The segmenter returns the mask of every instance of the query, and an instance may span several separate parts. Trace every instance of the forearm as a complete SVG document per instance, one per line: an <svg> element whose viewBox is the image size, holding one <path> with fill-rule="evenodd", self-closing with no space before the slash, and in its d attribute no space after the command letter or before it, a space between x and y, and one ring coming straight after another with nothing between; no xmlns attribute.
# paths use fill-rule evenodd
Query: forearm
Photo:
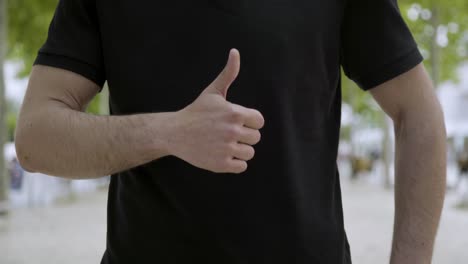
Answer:
<svg viewBox="0 0 468 264"><path fill-rule="evenodd" d="M395 218L394 235L391 264L407 264L431 263L432 253L442 208L445 193L446 165L446 138L442 112L438 109L432 109L424 113L420 113L416 110L405 115L395 124L396 142L396 155L395 212Z"/></svg>
<svg viewBox="0 0 468 264"><path fill-rule="evenodd" d="M69 178L95 178L125 170L146 163L164 156L168 155L167 142L169 120L174 113L145 114L128 116L97 116L70 109L58 103L52 106L43 108L37 111L22 111L18 125L16 139L19 160L26 169L51 175Z"/></svg>

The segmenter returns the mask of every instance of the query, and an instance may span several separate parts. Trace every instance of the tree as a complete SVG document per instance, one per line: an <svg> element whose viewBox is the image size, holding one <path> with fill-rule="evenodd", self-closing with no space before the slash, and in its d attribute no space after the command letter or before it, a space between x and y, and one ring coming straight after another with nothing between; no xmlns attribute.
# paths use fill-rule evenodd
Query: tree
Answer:
<svg viewBox="0 0 468 264"><path fill-rule="evenodd" d="M18 107L19 107L16 103L11 100L10 101L7 97L6 102L6 127L7 131L6 136L6 142L10 142L14 141L14 130L15 132L17 114L19 111Z"/></svg>
<svg viewBox="0 0 468 264"><path fill-rule="evenodd" d="M8 183L8 177L6 171L4 152L4 147L5 137L7 133L5 117L6 117L6 109L5 90L4 71L3 67L4 57L6 49L5 45L6 43L6 30L7 26L6 11L6 0L0 0L0 214L4 214L7 213L7 205L9 184Z"/></svg>
<svg viewBox="0 0 468 264"><path fill-rule="evenodd" d="M12 1L9 1L7 9L9 14L15 14L8 17L8 40L9 46L8 53L8 57L12 59L17 59L23 62L23 67L20 73L20 76L28 76L39 49L46 39L49 25L54 13L55 8L58 4L58 0L16 0Z"/></svg>
<svg viewBox="0 0 468 264"><path fill-rule="evenodd" d="M400 0L400 6L409 26L413 33L425 58L425 63L430 73L436 88L443 81L456 79L456 68L464 61L468 60L467 42L468 44L468 18L466 15L468 12L468 1L464 0L440 1L442 0Z"/></svg>
<svg viewBox="0 0 468 264"><path fill-rule="evenodd" d="M9 58L21 61L23 66L19 74L21 78L29 75L38 51L45 41L48 33L49 26L54 14L55 9L59 0L15 0L8 2L8 13L16 15L8 16L8 38L9 48L7 53ZM101 95L97 95L89 105L88 112L96 114L100 113L100 103ZM104 96L103 101L108 99Z"/></svg>

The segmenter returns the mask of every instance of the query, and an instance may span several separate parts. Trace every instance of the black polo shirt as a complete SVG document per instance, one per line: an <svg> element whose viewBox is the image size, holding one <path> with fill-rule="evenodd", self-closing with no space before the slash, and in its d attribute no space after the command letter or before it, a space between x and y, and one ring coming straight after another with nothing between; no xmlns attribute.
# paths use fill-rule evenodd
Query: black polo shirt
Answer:
<svg viewBox="0 0 468 264"><path fill-rule="evenodd" d="M421 62L422 58L412 37L399 12L396 0L189 0L165 1L133 0L61 0L51 25L47 41L39 52L36 63L66 69L80 74L102 86L107 79L110 90L110 105L113 116L179 110L191 103L224 67L230 48L237 48L241 55L241 70L228 95L228 101L259 110L264 115L266 123L262 131L262 140L256 147L256 157L250 161L248 170L241 174L217 174L197 168L176 157L169 156L112 176L109 193L108 210L107 249L101 263L113 264L154 263L166 264L203 263L293 263L350 264L351 258L343 223L339 178L336 162L340 123L341 102L340 67L366 91L412 68Z"/></svg>

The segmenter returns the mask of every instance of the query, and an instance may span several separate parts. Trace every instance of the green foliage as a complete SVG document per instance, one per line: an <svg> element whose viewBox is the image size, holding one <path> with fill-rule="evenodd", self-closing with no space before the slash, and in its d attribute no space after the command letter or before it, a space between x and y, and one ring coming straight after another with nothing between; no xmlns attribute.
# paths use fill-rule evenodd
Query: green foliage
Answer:
<svg viewBox="0 0 468 264"><path fill-rule="evenodd" d="M98 94L97 96L93 98L93 99L89 104L87 108L87 112L90 113L95 114L99 114L100 112L100 106L101 94Z"/></svg>
<svg viewBox="0 0 468 264"><path fill-rule="evenodd" d="M31 69L33 61L36 58L37 52L44 42L47 36L48 28L59 0L7 0L8 28L8 46L9 48L7 53L10 58L19 59L24 62L24 66L19 75L24 77L28 75Z"/></svg>
<svg viewBox="0 0 468 264"><path fill-rule="evenodd" d="M436 0L399 0L402 13L415 37L421 50L425 56L425 65L431 74L434 74L432 67L432 61L436 55L431 54L431 46L435 40L434 35L438 31L441 39L435 43L439 53L439 62L438 66L440 70L438 78L441 81L456 79L456 68L464 61L468 60L468 46L468 1L464 0L454 0L448 1ZM444 40L446 35L447 39Z"/></svg>
<svg viewBox="0 0 468 264"><path fill-rule="evenodd" d="M414 20L414 13L411 20L409 14L409 10L418 6L413 5L418 3L422 10L437 10L438 18L437 25L444 27L454 27L455 23L458 31L447 34L448 40L446 47L438 46L440 59L439 71L439 77L441 81L455 79L456 68L463 62L468 60L468 21L468 0L462 0L444 1L440 0L399 0L401 12L409 26L421 50L425 56L425 66L432 75L432 63L431 48L434 38L429 34L432 22L426 15L424 20L419 13L418 19ZM382 116L372 102L370 94L362 91L351 81L343 75L343 101L351 105L354 111L362 117L366 121L378 125L383 123ZM465 54L462 53L465 49Z"/></svg>
<svg viewBox="0 0 468 264"><path fill-rule="evenodd" d="M6 140L10 142L14 141L14 134L16 126L16 122L17 118L16 114L13 112L8 112L6 117L7 127L7 136Z"/></svg>
<svg viewBox="0 0 468 264"><path fill-rule="evenodd" d="M7 135L6 140L9 141L13 141L14 137L14 133L16 126L17 115L19 111L19 106L12 101L11 101L7 99L6 102L6 127L7 131L6 133Z"/></svg>
<svg viewBox="0 0 468 264"><path fill-rule="evenodd" d="M8 6L8 41L9 45L8 54L10 58L22 60L24 66L19 74L20 77L28 76L30 72L38 51L45 41L47 37L48 29L58 2L58 0L11 0L7 2ZM98 94L89 105L87 111L95 114L99 113L99 103L100 97Z"/></svg>

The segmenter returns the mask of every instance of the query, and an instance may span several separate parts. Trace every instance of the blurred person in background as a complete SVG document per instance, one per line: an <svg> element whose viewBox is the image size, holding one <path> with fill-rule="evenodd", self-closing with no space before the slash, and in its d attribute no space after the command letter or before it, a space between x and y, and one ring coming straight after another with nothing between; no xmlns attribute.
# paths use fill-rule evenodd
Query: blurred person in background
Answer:
<svg viewBox="0 0 468 264"><path fill-rule="evenodd" d="M468 175L468 138L465 138L464 141L462 149L457 154L457 160L459 168L460 174L461 176Z"/></svg>
<svg viewBox="0 0 468 264"><path fill-rule="evenodd" d="M10 177L10 186L12 190L21 190L24 176L24 171L21 167L16 157L13 157L10 161L8 165L8 169Z"/></svg>
<svg viewBox="0 0 468 264"><path fill-rule="evenodd" d="M341 105L340 68L363 89L369 91L394 122L396 139L396 209L391 263L407 264L430 263L445 191L445 133L443 115L416 44L400 14L396 0L312 1L173 1L61 0L51 23L47 41L39 51L21 111L16 134L16 146L19 160L25 169L72 179L101 177L112 173L108 202L107 248L102 259L104 264L145 263L306 263L350 264L351 255L344 228L339 177L336 162L340 124ZM96 116L84 113L86 106L101 89L106 80L109 86L111 116Z"/></svg>

